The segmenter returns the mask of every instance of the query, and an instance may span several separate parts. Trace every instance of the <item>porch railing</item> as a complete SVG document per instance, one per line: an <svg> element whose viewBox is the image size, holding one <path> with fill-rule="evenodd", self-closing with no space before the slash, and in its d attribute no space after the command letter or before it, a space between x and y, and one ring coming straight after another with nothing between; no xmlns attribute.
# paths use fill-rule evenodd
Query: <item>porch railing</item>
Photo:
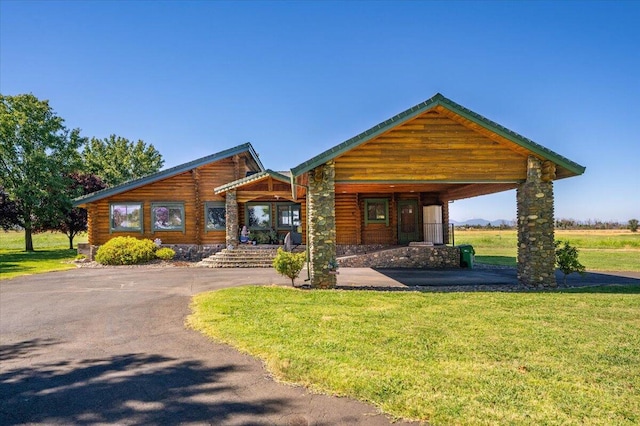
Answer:
<svg viewBox="0 0 640 426"><path fill-rule="evenodd" d="M446 244L455 245L454 230L454 224L425 223L423 226L423 241L430 242L437 244Z"/></svg>

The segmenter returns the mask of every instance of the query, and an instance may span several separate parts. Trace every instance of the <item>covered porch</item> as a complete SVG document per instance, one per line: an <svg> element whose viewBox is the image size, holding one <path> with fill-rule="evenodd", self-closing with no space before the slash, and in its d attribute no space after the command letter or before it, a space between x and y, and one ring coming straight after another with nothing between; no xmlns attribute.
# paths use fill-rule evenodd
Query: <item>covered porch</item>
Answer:
<svg viewBox="0 0 640 426"><path fill-rule="evenodd" d="M292 195L290 177L284 174L270 170L265 170L215 188L215 194L225 198L226 230L226 243L229 248L237 247L241 244L283 245L286 235L290 234L295 245L306 244L306 200L295 200Z"/></svg>
<svg viewBox="0 0 640 426"><path fill-rule="evenodd" d="M340 252L342 246L380 244L398 245L415 241L438 243L452 242L449 227L449 202L513 189L517 189L518 233L518 277L522 284L534 287L555 287L554 214L553 180L583 174L584 167L437 94L432 98L389 119L295 167L290 171L294 199L305 199L308 207L309 246L312 284L318 287L335 287L336 279L329 266Z"/></svg>

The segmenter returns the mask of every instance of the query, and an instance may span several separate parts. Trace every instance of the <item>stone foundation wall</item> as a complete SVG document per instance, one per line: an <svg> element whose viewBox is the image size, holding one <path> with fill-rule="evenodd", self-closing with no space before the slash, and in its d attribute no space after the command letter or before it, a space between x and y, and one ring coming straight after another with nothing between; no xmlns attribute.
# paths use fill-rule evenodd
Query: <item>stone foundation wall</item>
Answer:
<svg viewBox="0 0 640 426"><path fill-rule="evenodd" d="M174 260L196 262L198 262L226 248L226 244L202 245L187 245L183 244L177 245L163 244L162 247L167 247L173 249L176 253Z"/></svg>
<svg viewBox="0 0 640 426"><path fill-rule="evenodd" d="M372 244L368 245L336 245L336 255L340 257L344 256L348 256L371 253L382 250L389 249L393 248L398 246L393 246L381 244Z"/></svg>
<svg viewBox="0 0 640 426"><path fill-rule="evenodd" d="M84 255L89 261L93 261L94 259L95 253L96 253L99 246L88 244L90 243L78 243L77 246L77 254L80 255Z"/></svg>
<svg viewBox="0 0 640 426"><path fill-rule="evenodd" d="M173 249L176 253L176 254L173 260L182 261L198 262L220 251L227 246L224 244L206 245L184 244L177 244L173 245L169 244L163 244L162 247L167 247ZM78 254L85 255L89 261L93 261L96 253L100 246L90 245L86 243L77 244L77 250Z"/></svg>
<svg viewBox="0 0 640 426"><path fill-rule="evenodd" d="M338 258L338 262L341 267L359 267L382 268L456 268L460 267L460 251L458 247L444 246L418 246L414 247L402 247L349 257Z"/></svg>

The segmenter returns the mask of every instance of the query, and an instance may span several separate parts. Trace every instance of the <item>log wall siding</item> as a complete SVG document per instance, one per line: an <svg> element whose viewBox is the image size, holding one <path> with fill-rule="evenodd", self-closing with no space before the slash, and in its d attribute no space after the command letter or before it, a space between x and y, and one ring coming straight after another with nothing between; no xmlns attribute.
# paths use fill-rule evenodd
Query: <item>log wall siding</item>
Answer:
<svg viewBox="0 0 640 426"><path fill-rule="evenodd" d="M419 238L421 242L424 238L422 207L430 205L443 205L443 223L448 223L448 205L440 199L438 194L432 193L372 193L363 194L342 193L336 194L335 201L336 223L336 240L338 245L351 245L358 244L373 245L377 244L386 245L396 245L398 240L398 201L415 200L418 206L418 222ZM389 213L389 227L384 223L373 223L365 224L365 205L367 199L388 199Z"/></svg>
<svg viewBox="0 0 640 426"><path fill-rule="evenodd" d="M526 177L527 156L504 144L493 140L435 111L430 111L367 142L336 158L336 182L369 180L396 181L430 180L439 181L523 181Z"/></svg>
<svg viewBox="0 0 640 426"><path fill-rule="evenodd" d="M396 232L393 230L397 229L397 214L393 214L397 208L394 194L368 194L359 196L359 209L362 213L361 218L361 229L362 227L361 236L362 244L376 244L393 245L397 243ZM366 200L371 198L378 199L388 199L389 226L384 223L373 223L365 224L365 217L367 213L365 208L366 204Z"/></svg>
<svg viewBox="0 0 640 426"><path fill-rule="evenodd" d="M161 239L164 244L198 244L225 244L225 231L204 231L204 206L206 202L215 201L224 202L224 198L214 194L214 188L244 176L248 170L244 160L237 162L232 157L197 168L197 173L189 171L104 199L91 203L87 206L90 213L88 225L89 244L100 245L117 236L133 236L137 238ZM139 202L143 204L143 232L110 232L110 204ZM184 203L184 231L152 231L151 204L156 202L169 202Z"/></svg>
<svg viewBox="0 0 640 426"><path fill-rule="evenodd" d="M359 244L359 232L360 228L359 223L360 217L359 213L358 194L336 194L335 199L336 233L337 244Z"/></svg>

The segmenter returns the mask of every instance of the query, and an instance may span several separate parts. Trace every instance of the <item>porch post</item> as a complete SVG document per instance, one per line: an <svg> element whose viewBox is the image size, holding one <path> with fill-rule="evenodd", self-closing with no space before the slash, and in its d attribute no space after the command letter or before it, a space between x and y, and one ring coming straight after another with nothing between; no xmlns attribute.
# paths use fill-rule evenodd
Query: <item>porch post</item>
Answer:
<svg viewBox="0 0 640 426"><path fill-rule="evenodd" d="M226 192L226 218L226 240L225 240L227 248L236 248L239 244L239 239L238 235L239 231L239 219L237 197L236 190L233 189Z"/></svg>
<svg viewBox="0 0 640 426"><path fill-rule="evenodd" d="M336 275L329 273L329 262L335 258L336 254L335 203L335 168L332 160L308 172L308 199L309 247L311 285L316 288L332 288L336 286Z"/></svg>
<svg viewBox="0 0 640 426"><path fill-rule="evenodd" d="M443 238L443 243L445 244L454 243L450 238L451 236L449 235L450 231L449 226L449 201L441 199L442 207L442 216Z"/></svg>
<svg viewBox="0 0 640 426"><path fill-rule="evenodd" d="M528 161L526 181L517 187L518 245L518 279L520 283L528 287L556 287L555 270L554 223L554 206L553 179L555 175L555 165L547 161L543 162L535 157L529 156Z"/></svg>

